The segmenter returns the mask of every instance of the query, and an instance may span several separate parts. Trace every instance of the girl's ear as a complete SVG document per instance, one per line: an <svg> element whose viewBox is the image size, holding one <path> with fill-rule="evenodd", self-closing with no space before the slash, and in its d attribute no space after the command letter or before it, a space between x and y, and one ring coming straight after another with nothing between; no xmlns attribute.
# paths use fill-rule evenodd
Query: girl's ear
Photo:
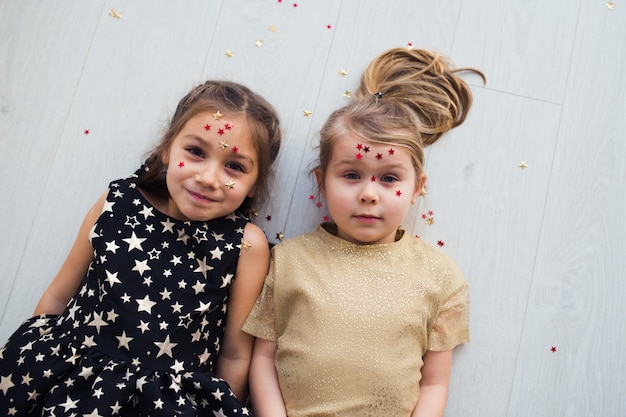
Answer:
<svg viewBox="0 0 626 417"><path fill-rule="evenodd" d="M314 171L315 176L318 187L323 198L326 198L325 191L324 183L323 182L324 178L322 174L322 170L320 168L316 168Z"/></svg>
<svg viewBox="0 0 626 417"><path fill-rule="evenodd" d="M411 200L411 204L415 204L416 203L419 196L421 195L427 180L427 177L425 173L421 173L416 182L416 186L413 194Z"/></svg>

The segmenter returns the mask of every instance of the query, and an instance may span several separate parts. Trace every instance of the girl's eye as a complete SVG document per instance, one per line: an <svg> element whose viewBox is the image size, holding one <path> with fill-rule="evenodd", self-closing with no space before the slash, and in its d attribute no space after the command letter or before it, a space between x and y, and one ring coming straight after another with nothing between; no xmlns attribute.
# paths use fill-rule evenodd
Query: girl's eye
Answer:
<svg viewBox="0 0 626 417"><path fill-rule="evenodd" d="M190 147L186 149L188 150L187 151L192 154L199 157L204 157L204 153L200 148L196 147Z"/></svg>
<svg viewBox="0 0 626 417"><path fill-rule="evenodd" d="M229 169L241 172L246 172L244 167L240 164L235 162L229 162L224 166Z"/></svg>
<svg viewBox="0 0 626 417"><path fill-rule="evenodd" d="M392 183L398 180L397 179L395 176L389 175L384 175L386 176L382 176L380 179L381 183L382 182Z"/></svg>
<svg viewBox="0 0 626 417"><path fill-rule="evenodd" d="M345 178L349 180L355 180L359 179L359 175L355 173L346 173L345 175L344 173L344 178Z"/></svg>

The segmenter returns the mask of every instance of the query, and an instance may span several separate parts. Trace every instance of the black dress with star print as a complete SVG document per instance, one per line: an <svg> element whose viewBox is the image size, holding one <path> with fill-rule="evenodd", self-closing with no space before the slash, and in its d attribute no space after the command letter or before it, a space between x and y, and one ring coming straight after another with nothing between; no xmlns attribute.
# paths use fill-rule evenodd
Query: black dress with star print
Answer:
<svg viewBox="0 0 626 417"><path fill-rule="evenodd" d="M248 416L248 410L237 401L226 382L212 375L225 323L229 288L236 270L246 218L236 214L205 222L182 222L157 211L137 190L135 182L139 171L135 175L112 183L103 210L90 235L94 256L87 273L77 292L61 315L44 315L31 318L20 327L0 350L0 416L178 416Z"/></svg>

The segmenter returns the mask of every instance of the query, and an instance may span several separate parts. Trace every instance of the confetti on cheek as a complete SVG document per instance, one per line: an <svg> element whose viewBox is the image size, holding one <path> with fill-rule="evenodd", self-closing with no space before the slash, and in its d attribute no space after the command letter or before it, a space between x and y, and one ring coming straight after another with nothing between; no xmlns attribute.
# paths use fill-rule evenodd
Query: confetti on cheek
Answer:
<svg viewBox="0 0 626 417"><path fill-rule="evenodd" d="M379 160L383 158L383 155L381 153L377 153L376 158Z"/></svg>
<svg viewBox="0 0 626 417"><path fill-rule="evenodd" d="M358 145L357 143L356 149L361 150L363 149L363 145L359 143Z"/></svg>
<svg viewBox="0 0 626 417"><path fill-rule="evenodd" d="M437 241L438 246L442 247L446 246L445 245L444 241L440 240Z"/></svg>
<svg viewBox="0 0 626 417"><path fill-rule="evenodd" d="M400 190L396 190L395 194L397 194L395 195L399 197L403 194L402 193Z"/></svg>
<svg viewBox="0 0 626 417"><path fill-rule="evenodd" d="M365 153L371 152L370 151L370 150L368 146L365 146L363 149Z"/></svg>
<svg viewBox="0 0 626 417"><path fill-rule="evenodd" d="M206 124L204 127L205 131L209 131L211 127L209 124Z"/></svg>
<svg viewBox="0 0 626 417"><path fill-rule="evenodd" d="M235 184L232 180L231 180L226 183L225 182L225 186L226 186L228 190L232 190L234 188Z"/></svg>
<svg viewBox="0 0 626 417"><path fill-rule="evenodd" d="M233 125L229 123L225 123L224 128L226 130L231 130L233 126Z"/></svg>
<svg viewBox="0 0 626 417"><path fill-rule="evenodd" d="M360 153L357 153L355 156L357 157L355 158L359 160L362 159L362 154Z"/></svg>
<svg viewBox="0 0 626 417"><path fill-rule="evenodd" d="M225 130L220 128L219 130L218 128L218 132L217 132L220 136L225 134Z"/></svg>
<svg viewBox="0 0 626 417"><path fill-rule="evenodd" d="M184 163L185 162L181 161L178 163L178 167L180 168L184 167Z"/></svg>

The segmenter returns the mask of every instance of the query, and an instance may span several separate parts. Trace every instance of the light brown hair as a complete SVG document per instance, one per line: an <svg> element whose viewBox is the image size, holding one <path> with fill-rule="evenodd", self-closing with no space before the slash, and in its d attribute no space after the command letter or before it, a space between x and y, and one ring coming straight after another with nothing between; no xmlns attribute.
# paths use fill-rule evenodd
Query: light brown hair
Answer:
<svg viewBox="0 0 626 417"><path fill-rule="evenodd" d="M430 51L417 49L395 48L382 53L369 64L363 73L360 84L350 103L332 113L320 132L318 168L322 185L326 169L331 156L334 143L349 132L369 142L403 147L409 151L418 179L423 172L424 158L423 148L437 141L443 134L464 122L472 103L472 94L470 88L456 73L463 71L473 72L486 80L482 72L472 68L454 68L446 57Z"/></svg>

